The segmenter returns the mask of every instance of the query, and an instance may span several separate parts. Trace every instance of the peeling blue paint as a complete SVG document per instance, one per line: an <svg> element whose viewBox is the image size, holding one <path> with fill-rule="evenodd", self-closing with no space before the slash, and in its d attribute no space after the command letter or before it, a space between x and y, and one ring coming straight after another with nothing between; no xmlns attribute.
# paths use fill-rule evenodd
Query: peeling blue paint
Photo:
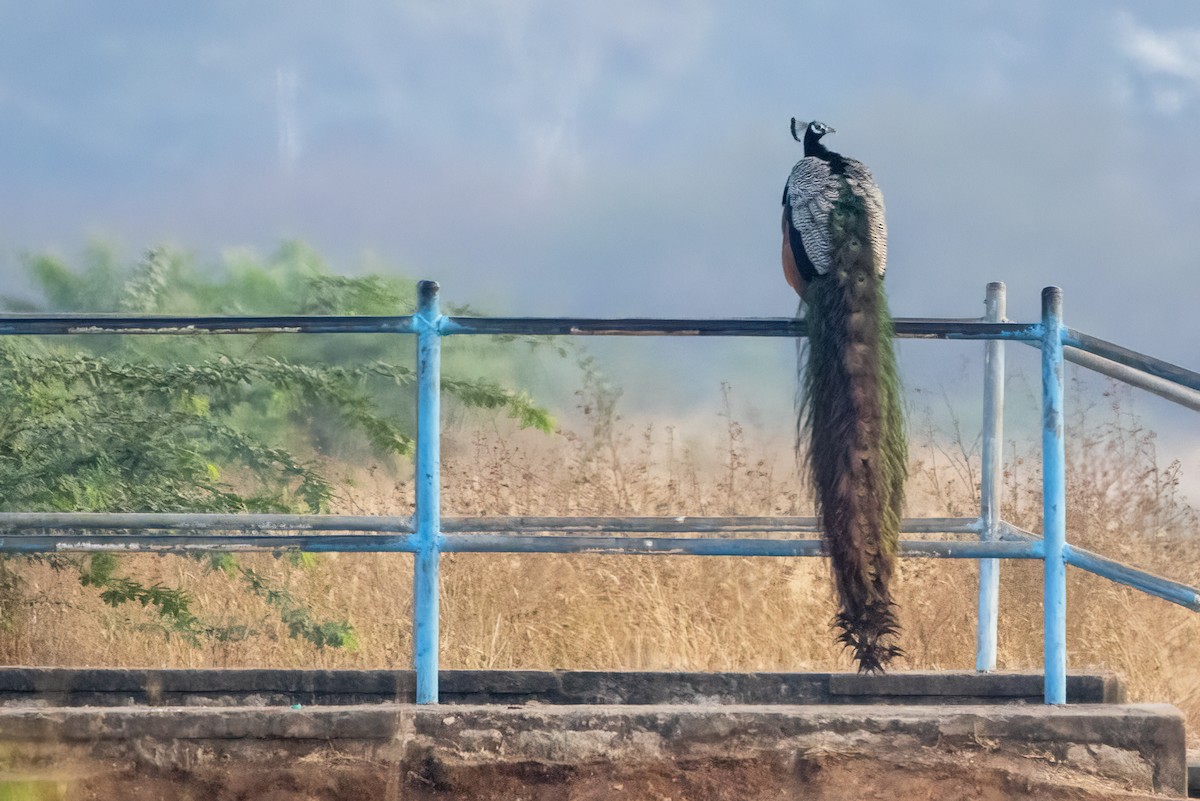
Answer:
<svg viewBox="0 0 1200 801"><path fill-rule="evenodd" d="M1045 703L1062 704L1066 702L1066 598L1064 546L1065 542L1065 451L1063 435L1063 394L1062 293L1058 287L1047 287L1042 294L1043 337L1042 346L1042 414L1044 581L1044 657Z"/></svg>
<svg viewBox="0 0 1200 801"><path fill-rule="evenodd" d="M415 516L417 549L414 557L413 658L416 677L416 702L422 704L438 702L438 682L440 523L440 358L441 343L438 283L423 280L418 286L417 405L418 414L415 468L416 473Z"/></svg>
<svg viewBox="0 0 1200 801"><path fill-rule="evenodd" d="M444 336L462 332L463 326L451 318L442 315L438 320L438 325L437 327L438 333Z"/></svg>
<svg viewBox="0 0 1200 801"><path fill-rule="evenodd" d="M949 333L939 337L951 340L986 340L1040 342L1044 337L1044 330L1042 324L1030 324L1017 330L1011 330L991 331L983 329L976 333Z"/></svg>

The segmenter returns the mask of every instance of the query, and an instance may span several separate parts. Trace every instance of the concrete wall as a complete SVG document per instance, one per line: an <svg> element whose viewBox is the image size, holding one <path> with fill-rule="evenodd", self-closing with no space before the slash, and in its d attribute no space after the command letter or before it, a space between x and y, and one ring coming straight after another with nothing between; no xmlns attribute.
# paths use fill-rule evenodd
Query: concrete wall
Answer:
<svg viewBox="0 0 1200 801"><path fill-rule="evenodd" d="M654 704L671 703L818 704L913 704L1042 703L1042 676L1030 673L908 672L871 676L848 673L721 673L586 671L442 671L440 677L442 703ZM412 671L344 670L205 670L33 668L0 668L0 705L52 704L61 706L294 704L351 704L414 701L415 680ZM1069 703L1121 703L1126 699L1123 685L1114 674L1079 674L1067 676Z"/></svg>
<svg viewBox="0 0 1200 801"><path fill-rule="evenodd" d="M312 799L488 799L656 801L905 798L948 799L1125 799L1182 793L1186 782L1184 720L1171 706L1107 704L1122 691L1113 677L1074 677L1073 692L1097 702L1056 707L1024 702L1040 690L1039 677L925 673L867 677L842 674L707 674L550 672L449 672L442 675L455 703L421 707L394 699L411 692L411 673L339 671L113 671L0 669L0 798L27 801L91 799L261 799L269 801ZM337 704L356 696L372 703Z"/></svg>
<svg viewBox="0 0 1200 801"><path fill-rule="evenodd" d="M485 706L425 707L379 704L349 707L109 708L0 709L0 785L41 787L55 798L266 799L276 801L307 799L631 799L904 798L1129 798L1128 793L1182 793L1185 782L1183 721L1174 708L1162 706L837 706Z"/></svg>

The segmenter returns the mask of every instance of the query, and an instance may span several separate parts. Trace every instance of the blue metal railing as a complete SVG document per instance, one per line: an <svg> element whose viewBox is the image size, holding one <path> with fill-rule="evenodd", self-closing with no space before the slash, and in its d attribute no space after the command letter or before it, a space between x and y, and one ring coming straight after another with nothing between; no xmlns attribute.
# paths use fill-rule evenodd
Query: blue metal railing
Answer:
<svg viewBox="0 0 1200 801"><path fill-rule="evenodd" d="M980 538L993 543L1000 539L1002 478L1003 406L1004 398L1005 354L1004 343L998 339L985 342L984 365L984 395L980 505ZM999 559L991 558L980 560L977 623L976 670L982 672L995 670L997 661L999 578ZM1006 301L1004 284L992 283L987 286L984 321L995 323L1004 320Z"/></svg>
<svg viewBox="0 0 1200 801"><path fill-rule="evenodd" d="M1066 586L1064 551L1066 522L1065 498L1066 491L1064 428L1064 358L1062 340L1062 293L1058 287L1048 287L1042 292L1042 418L1044 585L1043 591L1044 621L1044 694L1046 703L1065 703L1066 667Z"/></svg>
<svg viewBox="0 0 1200 801"><path fill-rule="evenodd" d="M440 515L440 360L441 338L437 283L425 281L420 284L418 294L418 312L414 320L418 340L417 355L417 400L418 412L415 469L415 505L416 545L414 556L414 622L413 637L417 703L432 703L438 700L439 561L442 542Z"/></svg>
<svg viewBox="0 0 1200 801"><path fill-rule="evenodd" d="M100 315L7 315L0 317L0 335L348 333L416 334L418 403L415 514L411 516L43 513L0 513L0 552L142 552L227 551L404 552L414 554L414 660L418 703L438 702L438 593L441 552L680 554L715 556L824 556L820 538L742 538L743 533L818 533L815 517L444 517L440 515L440 340L447 335L652 335L805 337L805 322L793 319L688 319L472 318L440 315L436 282L419 283L417 313L410 316L181 317ZM1061 290L1052 286L1042 292L1042 321L1030 325L1005 321L1005 285L989 284L983 319L896 319L897 337L984 340L984 424L980 517L905 519L901 532L969 534L977 539L953 541L902 540L902 556L980 559L976 669L995 670L1000 558L1042 559L1044 566L1044 674L1046 703L1065 703L1065 567L1069 564L1200 612L1200 591L1066 544L1063 369L1066 359L1200 410L1200 374L1108 343L1063 326ZM1021 530L1003 520L1000 505L1004 372L1004 341L1019 341L1042 349L1043 538ZM700 534L688 538L661 536L673 533Z"/></svg>

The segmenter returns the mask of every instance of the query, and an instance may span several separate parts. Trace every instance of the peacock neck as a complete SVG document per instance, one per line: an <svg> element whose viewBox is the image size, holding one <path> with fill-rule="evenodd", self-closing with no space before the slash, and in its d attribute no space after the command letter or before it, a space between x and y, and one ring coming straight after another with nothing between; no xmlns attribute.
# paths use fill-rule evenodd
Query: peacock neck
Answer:
<svg viewBox="0 0 1200 801"><path fill-rule="evenodd" d="M844 159L840 154L830 150L821 143L819 135L815 134L810 127L806 132L803 140L804 152L805 157L814 157L830 163L833 172L840 173L844 167Z"/></svg>
<svg viewBox="0 0 1200 801"><path fill-rule="evenodd" d="M820 142L820 135L815 133L810 126L806 130L803 141L804 153L806 157L813 156L827 161L831 152Z"/></svg>

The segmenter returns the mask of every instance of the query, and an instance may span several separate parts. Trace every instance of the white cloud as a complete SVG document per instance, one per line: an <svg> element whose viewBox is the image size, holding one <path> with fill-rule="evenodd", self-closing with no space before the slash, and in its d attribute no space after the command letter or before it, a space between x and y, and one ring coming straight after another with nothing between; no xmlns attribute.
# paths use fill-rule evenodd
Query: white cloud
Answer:
<svg viewBox="0 0 1200 801"><path fill-rule="evenodd" d="M472 42L472 52L487 66L476 82L502 131L518 145L528 166L526 188L537 194L586 174L590 134L609 125L636 124L670 102L671 89L680 75L699 67L715 14L711 4L684 0L651 6L637 0L614 0L610 3L565 6L553 0L450 0L437 4L414 4L406 8L409 24L421 30L421 36Z"/></svg>
<svg viewBox="0 0 1200 801"><path fill-rule="evenodd" d="M1200 28L1180 27L1157 30L1141 24L1130 14L1122 13L1117 19L1117 36L1119 48L1137 73L1144 77L1148 83L1151 103L1156 110L1167 115L1178 115L1200 90Z"/></svg>
<svg viewBox="0 0 1200 801"><path fill-rule="evenodd" d="M299 85L298 75L294 68L278 67L276 73L277 147L280 168L284 175L291 176L302 152L302 143L300 138L296 104Z"/></svg>
<svg viewBox="0 0 1200 801"><path fill-rule="evenodd" d="M1186 94L1178 89L1164 88L1153 91L1152 98L1154 107L1164 115L1173 116L1181 112L1187 104L1188 98Z"/></svg>
<svg viewBox="0 0 1200 801"><path fill-rule="evenodd" d="M1121 46L1126 55L1142 70L1148 73L1178 77L1200 85L1200 28L1177 28L1159 32L1140 25L1130 15L1126 14L1120 18Z"/></svg>

